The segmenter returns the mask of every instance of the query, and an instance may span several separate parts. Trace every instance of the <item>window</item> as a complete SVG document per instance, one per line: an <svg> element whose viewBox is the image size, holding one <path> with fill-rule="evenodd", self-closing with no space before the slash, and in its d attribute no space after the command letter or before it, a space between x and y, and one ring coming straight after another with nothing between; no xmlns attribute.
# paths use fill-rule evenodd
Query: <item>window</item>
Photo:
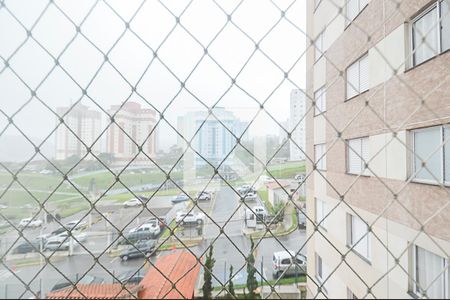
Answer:
<svg viewBox="0 0 450 300"><path fill-rule="evenodd" d="M430 7L412 21L412 35L413 67L435 56L440 53L450 49L450 4L446 1L439 0L434 2Z"/></svg>
<svg viewBox="0 0 450 300"><path fill-rule="evenodd" d="M450 126L434 126L436 127L431 127L412 131L413 149L414 154L413 163L413 173L418 181L429 183L450 183ZM426 163L422 167L422 161ZM445 141L447 143L443 145Z"/></svg>
<svg viewBox="0 0 450 300"><path fill-rule="evenodd" d="M442 257L424 249L418 246L415 246L414 265L414 292L420 296L426 294L427 298L432 299L443 299L448 298L450 293L449 288L449 277L448 260Z"/></svg>
<svg viewBox="0 0 450 300"><path fill-rule="evenodd" d="M326 169L326 152L325 154L326 148L326 144L318 144L316 145L315 146L315 162L318 170L322 170L325 171Z"/></svg>
<svg viewBox="0 0 450 300"><path fill-rule="evenodd" d="M351 174L359 174L368 175L369 170L365 168L365 164L369 162L369 150L368 148L369 140L366 136L366 138L362 138L352 139L348 140L347 149L347 172Z"/></svg>
<svg viewBox="0 0 450 300"><path fill-rule="evenodd" d="M319 89L314 93L315 105L314 115L318 115L322 113L326 112L326 91L325 86Z"/></svg>
<svg viewBox="0 0 450 300"><path fill-rule="evenodd" d="M316 38L314 46L315 46L315 61L318 61L321 56L323 55L324 51L324 31L320 33Z"/></svg>
<svg viewBox="0 0 450 300"><path fill-rule="evenodd" d="M347 217L347 230L348 238L347 236L348 241L347 242L348 246L353 247L353 250L359 254L366 259L370 260L371 255L371 251L370 249L371 245L371 241L370 236L368 230L368 225L359 217L348 214Z"/></svg>
<svg viewBox="0 0 450 300"><path fill-rule="evenodd" d="M329 210L328 206L326 202L318 199L316 199L316 222L318 225L319 223L322 228L327 229L327 221L329 219L325 217L329 214Z"/></svg>
<svg viewBox="0 0 450 300"><path fill-rule="evenodd" d="M366 54L347 68L346 73L346 84L347 82L346 93L347 93L346 98L347 100L356 96L368 90L369 88L369 72L368 59L368 55Z"/></svg>
<svg viewBox="0 0 450 300"><path fill-rule="evenodd" d="M316 253L315 257L316 261L316 278L320 281L318 282L322 283L327 279L329 275L329 271L327 265L324 263L323 262L322 258Z"/></svg>
<svg viewBox="0 0 450 300"><path fill-rule="evenodd" d="M368 4L368 0L348 0L346 6L346 24L348 24L352 22L358 15Z"/></svg>

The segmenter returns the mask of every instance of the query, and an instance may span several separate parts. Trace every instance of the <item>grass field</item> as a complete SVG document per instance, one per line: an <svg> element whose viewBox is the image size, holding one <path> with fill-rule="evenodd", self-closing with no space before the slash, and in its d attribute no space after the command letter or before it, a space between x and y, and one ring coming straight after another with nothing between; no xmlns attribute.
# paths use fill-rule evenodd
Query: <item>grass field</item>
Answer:
<svg viewBox="0 0 450 300"><path fill-rule="evenodd" d="M306 171L305 163L302 161L298 162L289 162L281 164L273 165L269 165L267 169L276 178L293 178L296 174L303 173Z"/></svg>

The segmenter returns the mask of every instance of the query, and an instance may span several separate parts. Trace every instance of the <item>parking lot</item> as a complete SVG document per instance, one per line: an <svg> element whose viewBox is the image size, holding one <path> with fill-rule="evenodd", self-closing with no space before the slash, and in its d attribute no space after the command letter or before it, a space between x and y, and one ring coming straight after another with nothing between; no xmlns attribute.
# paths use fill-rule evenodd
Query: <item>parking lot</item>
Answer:
<svg viewBox="0 0 450 300"><path fill-rule="evenodd" d="M214 284L219 285L228 275L228 269L231 264L237 273L245 271L245 260L250 248L249 238L243 235L245 208L258 206L262 204L259 198L252 201L241 202L237 194L226 184L214 190L212 200L198 201L198 206L191 209L194 214L205 213L204 220L201 225L195 224L177 225L173 220L177 217L177 212L190 210L190 206L185 202L173 205L170 201L174 196L160 196L152 198L146 205L147 209L140 206L127 208L121 203L111 204L97 207L104 217L97 213L88 214L81 212L61 222L66 223L73 220L81 220L87 222L87 228L80 231L86 234L86 240L79 245L75 244L72 251L45 252L48 256L52 255L51 264L45 264L45 258L40 259L38 254L23 254L9 255L6 264L10 269L0 268L0 280L9 284L0 284L0 297L23 297L32 295L23 289L23 282L27 283L33 291L47 292L59 281L64 280L63 275L79 278L85 275L101 278L106 282L113 282L115 277L127 272L146 272L149 267L161 253L172 251L169 245L178 243L191 244L190 250L199 257L203 257L208 246L213 243L216 262L214 269ZM126 233L154 216L161 217L173 228L174 236L170 236L169 232L160 234L158 244L163 251L158 251L147 260L143 257L124 261L118 256L130 246L116 247L120 232ZM296 230L288 236L277 238L269 238L255 241L258 246L255 252L257 269L268 279L272 279L271 260L274 251L283 251L282 242L285 248L298 249L305 240L304 232ZM30 240L40 235L47 234L59 227L56 222L46 224L41 228L24 230L24 236ZM1 235L2 252L17 239L17 235L13 233ZM29 266L15 265L19 258L32 262ZM14 272L20 279L15 277L10 270ZM99 257L97 263L93 256ZM237 281L242 276L237 274ZM219 227L223 227L223 233Z"/></svg>

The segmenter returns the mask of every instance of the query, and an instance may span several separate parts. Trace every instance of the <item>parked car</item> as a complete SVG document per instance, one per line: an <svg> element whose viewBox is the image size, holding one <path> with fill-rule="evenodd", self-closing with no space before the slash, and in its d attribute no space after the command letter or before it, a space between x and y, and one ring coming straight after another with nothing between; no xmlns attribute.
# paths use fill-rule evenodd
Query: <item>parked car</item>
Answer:
<svg viewBox="0 0 450 300"><path fill-rule="evenodd" d="M212 197L211 193L206 191L202 191L197 194L196 199L200 201L209 201L213 198Z"/></svg>
<svg viewBox="0 0 450 300"><path fill-rule="evenodd" d="M155 240L150 240L146 241L141 241L135 244L122 252L119 256L122 260L122 261L126 261L131 258L148 257L149 257L154 254L155 254Z"/></svg>
<svg viewBox="0 0 450 300"><path fill-rule="evenodd" d="M15 254L22 254L26 253L35 252L39 251L40 247L40 241L38 240L33 240L31 241L25 241L20 244L14 249L12 253Z"/></svg>
<svg viewBox="0 0 450 300"><path fill-rule="evenodd" d="M244 200L255 201L256 201L257 198L257 194L254 192L248 192L248 193L244 195Z"/></svg>
<svg viewBox="0 0 450 300"><path fill-rule="evenodd" d="M51 291L56 291L77 284L100 284L104 282L104 279L99 277L92 276L88 274L87 274L82 277L77 275L73 276L65 276L70 280L68 281L67 279L63 279L59 281L52 287Z"/></svg>
<svg viewBox="0 0 450 300"><path fill-rule="evenodd" d="M306 207L299 209L297 207L297 215L298 225L300 229L305 229L306 227L307 218L306 217Z"/></svg>
<svg viewBox="0 0 450 300"><path fill-rule="evenodd" d="M67 229L62 227L59 228L55 230L50 233L50 236L55 236L59 234L67 231Z"/></svg>
<svg viewBox="0 0 450 300"><path fill-rule="evenodd" d="M137 207L142 205L142 202L139 200L135 198L129 200L125 202L124 202L123 206L126 208L131 207Z"/></svg>
<svg viewBox="0 0 450 300"><path fill-rule="evenodd" d="M181 203L182 202L187 201L189 200L189 196L184 193L181 193L174 197L171 201L173 204Z"/></svg>
<svg viewBox="0 0 450 300"><path fill-rule="evenodd" d="M8 206L3 204L0 204L0 209L4 209L8 208Z"/></svg>
<svg viewBox="0 0 450 300"><path fill-rule="evenodd" d="M176 222L182 224L182 225L191 224L195 224L200 225L204 223L204 221L205 215L202 213L195 214L195 213L178 212L175 219L176 219Z"/></svg>
<svg viewBox="0 0 450 300"><path fill-rule="evenodd" d="M137 272L133 270L131 271L130 271L120 274L117 278L118 281L123 284L138 284L141 282L145 275L145 273L141 273L140 269L138 272Z"/></svg>
<svg viewBox="0 0 450 300"><path fill-rule="evenodd" d="M42 220L36 219L37 220L32 220L32 218L26 218L21 220L18 226L20 227L18 228L25 228L29 227L30 228L34 228L41 227L42 225Z"/></svg>
<svg viewBox="0 0 450 300"><path fill-rule="evenodd" d="M161 230L165 227L167 222L166 221L166 217L164 216L162 216L158 218L154 217L152 217L146 221L144 222L148 224L149 224L153 223L158 225L160 227L160 231Z"/></svg>
<svg viewBox="0 0 450 300"><path fill-rule="evenodd" d="M281 276L296 276L306 274L306 269L307 259L305 255L299 254L296 256L294 251L281 251L277 252L274 252L273 257L273 277L278 278ZM291 260L294 256L294 261Z"/></svg>
<svg viewBox="0 0 450 300"><path fill-rule="evenodd" d="M157 237L160 233L161 231L160 226L155 222L151 222L153 223L145 223L138 227L136 227L132 229L129 231L130 233L137 232L147 231L151 233L154 236L152 237Z"/></svg>
<svg viewBox="0 0 450 300"><path fill-rule="evenodd" d="M46 250L53 251L61 251L68 250L69 248L69 241L64 240L66 239L59 238L61 239L54 239L50 240L46 243L44 247L44 251L48 251Z"/></svg>
<svg viewBox="0 0 450 300"><path fill-rule="evenodd" d="M69 222L68 223L64 225L69 229L82 229L88 226L87 222L83 220L83 221L78 220L74 220Z"/></svg>
<svg viewBox="0 0 450 300"><path fill-rule="evenodd" d="M305 175L303 174L298 174L296 175L295 175L294 179L299 182L300 182L304 181L305 177Z"/></svg>
<svg viewBox="0 0 450 300"><path fill-rule="evenodd" d="M74 242L82 242L86 241L87 237L86 233L83 233L71 232L74 238ZM63 232L53 237L51 237L47 240L63 239L68 240L69 236L70 236L68 231Z"/></svg>
<svg viewBox="0 0 450 300"><path fill-rule="evenodd" d="M138 232L134 232L126 234L118 240L118 245L127 245L131 243L135 243L142 240L149 240L153 238L153 234L151 232L146 231L142 231Z"/></svg>
<svg viewBox="0 0 450 300"><path fill-rule="evenodd" d="M246 195L247 193L256 192L254 188L252 186L248 185L242 185L242 186L237 189L237 190L240 194L241 195Z"/></svg>

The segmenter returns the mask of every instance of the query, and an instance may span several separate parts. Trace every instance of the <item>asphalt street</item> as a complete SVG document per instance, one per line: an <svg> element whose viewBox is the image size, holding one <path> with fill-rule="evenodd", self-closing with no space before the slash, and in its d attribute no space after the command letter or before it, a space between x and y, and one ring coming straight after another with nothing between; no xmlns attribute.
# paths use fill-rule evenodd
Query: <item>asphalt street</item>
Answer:
<svg viewBox="0 0 450 300"><path fill-rule="evenodd" d="M106 253L100 256L97 262L83 247L77 246L72 256L59 258L52 265L43 263L39 265L24 267L15 267L8 264L14 274L2 266L0 270L0 298L27 298L33 295L24 288L27 284L33 292L42 291L45 295L57 281L64 279L61 273L72 278L86 274L103 278L107 282L113 282L112 273L116 276L124 272L140 270L145 273L151 265L143 259L134 259L123 263L119 257L112 257ZM192 252L203 259L209 245L213 243L216 262L213 272L215 278L214 285L220 285L228 278L229 268L231 264L236 272L245 271L245 257L250 253L250 239L242 235L242 228L244 219L243 208L238 197L230 187L223 185L216 192L216 196L211 203L201 203L201 208L211 217L206 219L202 233L204 239L200 245L190 248ZM173 218L176 211L183 209L183 204L173 208L168 197L153 198L149 210L153 213L141 208L133 208L123 209L120 205L106 209L107 217L117 228L127 230L137 225L154 214L159 216L168 215L168 219ZM255 251L256 257L256 266L266 279L272 279L272 268L271 259L274 252L286 249L298 251L306 240L304 231L297 230L288 236L277 238L269 238L254 241L258 246ZM111 237L95 233L116 231L104 220L100 220L87 230L88 236L87 240L83 245L93 253L99 256L111 242ZM32 237L44 232L50 232L55 224L49 224L42 230L26 230L26 236ZM0 237L4 240L14 239L18 235L13 232ZM245 277L242 272L236 276L237 281L245 282ZM155 261L157 256L167 253L163 251L151 258L151 262ZM248 204L254 206L260 203L256 201ZM70 219L75 219L80 216L75 216ZM222 234L219 227L223 227Z"/></svg>

